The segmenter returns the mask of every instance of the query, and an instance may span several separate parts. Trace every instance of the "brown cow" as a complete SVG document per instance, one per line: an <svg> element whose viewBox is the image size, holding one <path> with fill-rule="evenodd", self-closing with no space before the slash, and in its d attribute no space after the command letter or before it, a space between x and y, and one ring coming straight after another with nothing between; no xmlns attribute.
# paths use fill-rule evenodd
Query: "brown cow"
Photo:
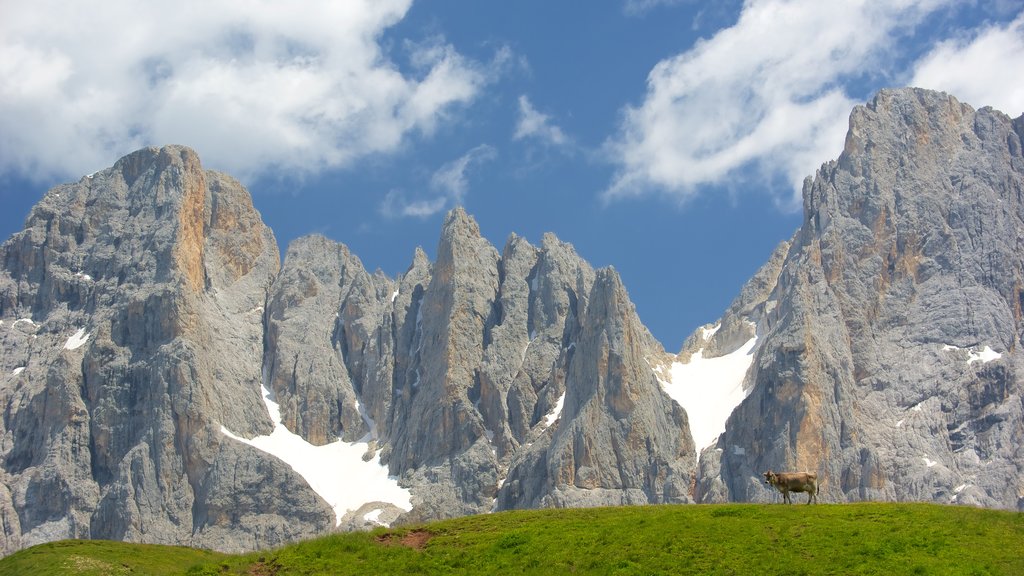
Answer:
<svg viewBox="0 0 1024 576"><path fill-rule="evenodd" d="M807 492L809 497L807 504L812 502L817 502L818 482L816 473L810 472L800 472L778 473L769 470L763 474L766 483L774 487L782 493L784 498L784 503L791 503L789 492Z"/></svg>

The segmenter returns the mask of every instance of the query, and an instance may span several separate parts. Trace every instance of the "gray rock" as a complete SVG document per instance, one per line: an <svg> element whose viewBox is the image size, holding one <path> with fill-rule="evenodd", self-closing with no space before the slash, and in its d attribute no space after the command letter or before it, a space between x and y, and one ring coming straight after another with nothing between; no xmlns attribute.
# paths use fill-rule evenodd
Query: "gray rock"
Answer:
<svg viewBox="0 0 1024 576"><path fill-rule="evenodd" d="M418 307L414 340L416 349L409 370L413 378L400 393L409 400L402 421L395 423L390 459L392 470L403 470L442 463L451 455L462 453L484 436L483 422L474 405L479 400L480 388L477 372L483 356L483 340L487 326L493 323L498 286L497 251L480 236L478 225L460 209L455 209L446 218L431 278Z"/></svg>
<svg viewBox="0 0 1024 576"><path fill-rule="evenodd" d="M564 406L560 419L515 462L499 495L498 508L591 506L621 504L688 502L694 475L693 443L683 410L663 393L647 359L662 350L640 322L616 273L608 268L598 271L575 339L566 347L567 374Z"/></svg>
<svg viewBox="0 0 1024 576"><path fill-rule="evenodd" d="M753 391L730 419L719 445L720 468L710 461L701 482L712 499L765 501L773 497L756 478L764 468L808 469L820 473L823 500L927 500L1019 509L1024 505L1021 384L1017 375L1020 364L1021 309L1024 167L1021 122L987 108L976 111L945 94L915 89L883 91L870 103L853 110L845 150L838 160L824 165L804 186L805 221L793 242L769 299L776 301L760 325L764 334L752 369ZM986 347L1001 354L996 360L975 359Z"/></svg>
<svg viewBox="0 0 1024 576"><path fill-rule="evenodd" d="M223 439L221 425L246 436L269 432L272 426L259 396L263 304L278 267L276 242L253 208L247 192L232 178L203 170L195 153L181 146L136 151L108 169L74 183L56 187L31 211L25 230L4 243L0 281L0 366L4 380L0 395L5 411L1 449L6 491L19 518L2 544L4 551L59 538L102 537L165 543L201 542L203 529L219 527L197 519L212 502L203 499L227 478L214 472ZM290 510L280 519L295 537L321 531L325 527ZM221 525L227 538L249 539L246 525ZM290 490L316 499L308 487L296 484Z"/></svg>
<svg viewBox="0 0 1024 576"><path fill-rule="evenodd" d="M345 246L317 236L293 241L280 270L276 242L237 181L203 169L193 151L180 147L140 150L90 177L52 189L0 252L0 554L63 537L106 538L202 546L229 551L253 550L332 531L525 507L776 500L759 476L767 468L818 471L823 501L919 500L1024 509L1024 420L1020 379L1024 297L1024 123L987 108L976 111L944 94L912 89L881 92L871 103L853 110L845 151L805 182L803 225L745 285L710 336L698 328L674 359L726 356L758 336L743 388L749 394L730 416L724 433L696 459L687 413L662 391L656 375L673 361L642 325L614 269L593 270L569 245L548 234L538 247L513 234L499 254L461 208L446 217L434 264L418 249L407 272L394 280L368 271ZM366 439L365 461L377 456L412 494L413 511L370 501L336 519L333 511L290 466L223 433L252 438L274 429L260 394L265 386L280 404L285 427L314 444Z"/></svg>
<svg viewBox="0 0 1024 576"><path fill-rule="evenodd" d="M341 317L343 309L352 310L351 300L366 301L365 291L373 289L372 282L359 260L343 246L318 235L295 240L289 248L281 271L272 288L267 307L267 349L266 364L267 384L281 407L282 421L289 429L317 445L329 443L339 437L353 442L369 433L369 428L359 412L359 402L346 361L356 323L350 324L347 332L345 320Z"/></svg>
<svg viewBox="0 0 1024 576"><path fill-rule="evenodd" d="M276 547L293 541L328 532L335 527L334 512L322 499L306 486L305 480L284 463L242 443L224 440L220 446L214 463L197 491L197 500L201 503L193 520L194 524L191 545L236 553Z"/></svg>

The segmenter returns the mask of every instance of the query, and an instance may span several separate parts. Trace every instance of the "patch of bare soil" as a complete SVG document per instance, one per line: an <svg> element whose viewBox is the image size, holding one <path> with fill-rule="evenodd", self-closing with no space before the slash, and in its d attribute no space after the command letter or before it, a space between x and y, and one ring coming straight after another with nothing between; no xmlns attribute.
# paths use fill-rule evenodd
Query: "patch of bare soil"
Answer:
<svg viewBox="0 0 1024 576"><path fill-rule="evenodd" d="M389 546L399 545L418 550L424 549L426 545L432 537L431 533L425 530L417 529L401 534L390 532L382 534L376 537L376 543Z"/></svg>

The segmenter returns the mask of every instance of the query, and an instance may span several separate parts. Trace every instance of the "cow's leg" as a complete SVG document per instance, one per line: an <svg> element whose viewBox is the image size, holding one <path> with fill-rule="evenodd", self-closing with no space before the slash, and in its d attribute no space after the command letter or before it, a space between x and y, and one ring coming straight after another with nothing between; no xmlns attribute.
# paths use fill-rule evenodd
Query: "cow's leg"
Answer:
<svg viewBox="0 0 1024 576"><path fill-rule="evenodd" d="M791 504L791 501L790 496L788 491L784 491L783 493L784 501L785 504Z"/></svg>
<svg viewBox="0 0 1024 576"><path fill-rule="evenodd" d="M809 505L814 497L814 495L813 490L809 490L808 493L808 500L807 504Z"/></svg>

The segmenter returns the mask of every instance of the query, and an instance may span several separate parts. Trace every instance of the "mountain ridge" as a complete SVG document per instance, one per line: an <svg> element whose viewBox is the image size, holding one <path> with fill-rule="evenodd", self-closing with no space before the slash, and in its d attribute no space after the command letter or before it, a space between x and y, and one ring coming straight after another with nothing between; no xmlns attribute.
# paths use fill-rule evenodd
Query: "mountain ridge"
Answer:
<svg viewBox="0 0 1024 576"><path fill-rule="evenodd" d="M48 191L18 232L0 248L0 400L4 406L0 500L4 553L51 539L82 537L193 545L231 551L263 548L335 529L453 517L510 508L737 501L767 502L774 496L758 477L762 469L792 467L818 471L824 500L925 500L1024 510L1020 356L1024 294L1024 122L987 108L976 111L948 95L916 89L885 90L854 110L844 152L803 184L805 221L790 241L781 243L715 324L697 329L673 356L643 326L615 268L592 269L570 245L547 233L537 247L513 233L500 251L481 236L478 224L460 207L446 215L434 263L419 249L406 272L393 278L366 270L346 246L318 235L293 240L281 261L276 242L236 179L203 169L193 150L178 146L139 150L107 169ZM284 461L246 443L276 429L264 393L279 406L281 424L312 446L365 442L365 461L378 461L411 495L411 511L387 502L368 502L338 519L330 503ZM721 431L709 446L695 445L690 412L706 410L672 398L710 397L729 413L724 422L700 423L702 439ZM677 367L737 357L740 372L677 372Z"/></svg>

